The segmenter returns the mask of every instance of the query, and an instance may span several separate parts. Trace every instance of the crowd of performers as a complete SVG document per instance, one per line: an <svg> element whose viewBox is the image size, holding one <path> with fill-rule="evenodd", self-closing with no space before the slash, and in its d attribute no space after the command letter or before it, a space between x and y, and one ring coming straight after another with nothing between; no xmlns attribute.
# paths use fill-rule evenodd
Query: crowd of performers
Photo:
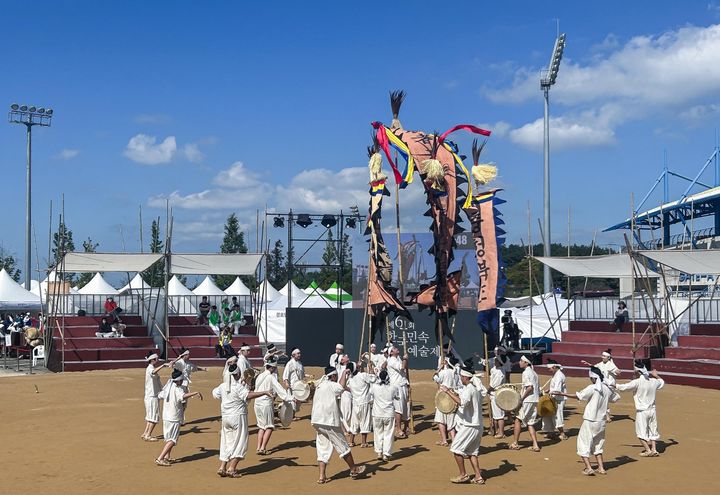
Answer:
<svg viewBox="0 0 720 495"><path fill-rule="evenodd" d="M526 427L531 440L530 451L539 452L538 431L562 440L568 439L564 426L564 402L571 397L586 402L582 423L577 438L577 454L584 462L584 475L607 474L603 462L603 449L607 424L611 422L610 404L620 399L618 391L633 391L636 410L636 434L643 446L642 457L658 457L656 442L659 438L655 401L656 392L665 385L655 370L649 371L639 362L635 363L635 378L628 383L616 383L621 372L613 362L610 350L605 351L597 364L588 364L590 384L573 394L568 393L562 364L552 361L546 365L553 375L542 388L532 362L523 355L518 363L522 371L521 383L516 385L519 405L510 410L498 402L498 394L509 386L511 365L505 349L497 346L489 363L481 360L481 365L491 366L487 387L473 366L473 358L461 362L456 351L446 347L433 378L439 388L456 406L452 412L436 408L434 419L440 434L439 446L448 446L460 472L450 482L484 484L478 456L484 429L482 404L489 397L491 421L488 434L499 440L506 436L506 419L513 423L511 450L519 450L522 431ZM409 397L408 356L390 343L379 351L374 343L355 363L345 354L342 344L338 344L320 378L312 381L314 388L310 421L316 433L315 441L319 471L318 483L328 482L326 468L334 451L348 465L352 479L362 475L367 467L355 462L351 450L358 438L360 448L370 448L368 437L372 432L376 459L386 462L392 461L394 440L407 437L411 414ZM277 359L283 354L270 344L263 358L264 371L256 373L248 358L252 348L244 344L235 356L226 360L221 382L210 394L220 401L221 420L218 476L235 478L242 476L237 464L246 457L248 446L248 402L253 400L258 430L256 454L266 456L275 426L276 400L298 412L301 403L293 393L299 383L308 383L310 376L305 374L300 348L293 349L280 378ZM145 428L140 439L150 442L160 441L153 433L162 413L164 444L154 463L164 467L172 465L171 454L177 443L190 398L204 399L200 391L190 391L192 372L205 370L190 362L190 351L183 348L179 357L163 364L156 353L148 355L145 376ZM542 397L550 397L554 403L553 413L542 417L537 406ZM172 369L171 376L163 387L159 372L166 367ZM469 460L473 473L466 472L465 460ZM590 463L593 456L597 466Z"/></svg>

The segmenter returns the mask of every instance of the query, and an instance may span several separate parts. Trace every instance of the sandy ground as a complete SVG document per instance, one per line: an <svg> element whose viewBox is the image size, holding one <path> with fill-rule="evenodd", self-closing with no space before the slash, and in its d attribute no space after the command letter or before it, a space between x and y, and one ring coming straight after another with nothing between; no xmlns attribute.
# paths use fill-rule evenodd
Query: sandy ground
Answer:
<svg viewBox="0 0 720 495"><path fill-rule="evenodd" d="M219 402L210 397L210 391L220 380L220 368L193 375L193 388L205 394L205 401L192 400L187 411L187 422L172 456L179 461L170 468L158 468L153 462L162 445L139 440L144 425L143 370L121 370L0 378L0 415L2 419L0 463L3 467L0 494L51 493L218 493L223 490L271 488L275 493L312 493L340 490L345 493L434 493L447 489L462 493L477 490L492 493L606 493L620 489L661 494L706 492L719 483L711 466L712 453L720 448L720 433L717 427L720 392L680 386L667 386L659 393L658 410L662 439L660 458L642 458L634 430L632 397L627 392L613 408L616 420L608 425L606 448L607 476L582 477L581 464L575 452L575 439L581 420L582 404L569 400L566 425L572 438L563 442L543 440L541 453L508 450L506 441L483 436L480 462L487 480L486 486L451 485L448 479L458 471L446 447L435 446L439 434L431 427L435 389L430 372L412 372L416 435L396 442L394 459L386 463L375 461L373 449L353 448L356 461L367 464L368 474L364 479L352 480L343 461L334 456L327 471L332 483L318 487L313 431L309 423L309 405L300 410L301 419L285 430L278 429L271 440L272 454L261 458L254 454L257 439L252 425L248 458L240 463L245 475L239 479L220 479L215 473L218 466L219 428ZM569 379L569 388L572 392L585 385L585 379ZM529 435L524 432L520 442L529 442ZM254 425L254 417L251 411L249 424ZM161 423L155 433L163 433Z"/></svg>

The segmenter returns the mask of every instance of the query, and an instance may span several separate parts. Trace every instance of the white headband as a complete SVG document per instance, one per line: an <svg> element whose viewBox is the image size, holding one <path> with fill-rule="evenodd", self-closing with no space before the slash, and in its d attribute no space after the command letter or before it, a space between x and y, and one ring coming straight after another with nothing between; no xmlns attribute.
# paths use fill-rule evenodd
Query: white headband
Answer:
<svg viewBox="0 0 720 495"><path fill-rule="evenodd" d="M236 367L235 371L232 372L228 371L230 375L238 375L242 372L241 371L239 367Z"/></svg>
<svg viewBox="0 0 720 495"><path fill-rule="evenodd" d="M592 378L596 378L596 380L594 384L594 389L597 391L601 391L602 387L602 375L598 373L593 371L592 368L589 371L589 377Z"/></svg>
<svg viewBox="0 0 720 495"><path fill-rule="evenodd" d="M558 363L548 363L547 366L550 370L551 369L555 367L556 367L560 369L564 368Z"/></svg>
<svg viewBox="0 0 720 495"><path fill-rule="evenodd" d="M473 373L470 372L463 369L460 369L460 375L466 377L471 378L474 376Z"/></svg>
<svg viewBox="0 0 720 495"><path fill-rule="evenodd" d="M146 361L152 361L154 359L159 359L159 357L157 353L154 353L152 354L146 358Z"/></svg>
<svg viewBox="0 0 720 495"><path fill-rule="evenodd" d="M642 374L645 378L649 378L650 375L648 371L644 366L642 367L634 366L634 370Z"/></svg>
<svg viewBox="0 0 720 495"><path fill-rule="evenodd" d="M525 362L526 363L531 366L533 365L531 361L524 355L522 355L520 359L520 360Z"/></svg>
<svg viewBox="0 0 720 495"><path fill-rule="evenodd" d="M603 351L601 354L602 357L610 358L612 357L611 354L606 351Z"/></svg>
<svg viewBox="0 0 720 495"><path fill-rule="evenodd" d="M294 348L291 353L291 355L296 355L294 354L299 353L301 352L299 348Z"/></svg>
<svg viewBox="0 0 720 495"><path fill-rule="evenodd" d="M336 347L336 351L337 349L344 350L344 346L341 344L337 344Z"/></svg>
<svg viewBox="0 0 720 495"><path fill-rule="evenodd" d="M249 346L241 346L240 349L242 351L247 351L251 350L251 347Z"/></svg>
<svg viewBox="0 0 720 495"><path fill-rule="evenodd" d="M186 350L182 352L179 356L180 357L182 357L190 354L190 350L188 349L186 349Z"/></svg>
<svg viewBox="0 0 720 495"><path fill-rule="evenodd" d="M325 377L330 378L330 377L338 375L338 374L337 370L334 370L329 373L326 374Z"/></svg>

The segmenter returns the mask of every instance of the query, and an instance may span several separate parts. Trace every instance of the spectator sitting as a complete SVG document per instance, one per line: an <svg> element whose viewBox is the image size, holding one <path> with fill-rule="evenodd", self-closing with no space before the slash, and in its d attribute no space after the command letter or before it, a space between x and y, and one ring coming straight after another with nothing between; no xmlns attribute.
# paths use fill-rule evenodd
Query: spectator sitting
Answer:
<svg viewBox="0 0 720 495"><path fill-rule="evenodd" d="M223 298L221 301L221 309L224 313L225 309L230 309L230 306L227 298Z"/></svg>
<svg viewBox="0 0 720 495"><path fill-rule="evenodd" d="M95 333L96 337L105 338L113 337L115 332L113 328L108 321L108 317L103 317L100 324L99 323L98 331Z"/></svg>
<svg viewBox="0 0 720 495"><path fill-rule="evenodd" d="M198 307L199 311L198 320L198 325L208 325L208 315L210 311L211 306L208 300L207 296L202 296L202 299Z"/></svg>
<svg viewBox="0 0 720 495"><path fill-rule="evenodd" d="M113 330L115 335L113 336L122 338L126 336L124 336L124 332L127 327L127 325L117 321L115 321L112 325Z"/></svg>
<svg viewBox="0 0 720 495"><path fill-rule="evenodd" d="M233 329L233 333L238 334L239 332L239 328L244 325L243 316L242 310L241 310L239 304L235 303L232 308L230 319ZM237 298L233 298L234 301Z"/></svg>
<svg viewBox="0 0 720 495"><path fill-rule="evenodd" d="M217 305L212 305L210 311L208 315L208 319L209 325L215 334L218 335L220 334L220 315L217 309Z"/></svg>
<svg viewBox="0 0 720 495"><path fill-rule="evenodd" d="M225 358L229 358L235 356L235 352L231 345L232 339L232 332L228 327L222 330L219 336L218 343L215 347L216 353L218 357Z"/></svg>
<svg viewBox="0 0 720 495"><path fill-rule="evenodd" d="M119 317L119 313L123 311L117 304L112 296L106 298L104 305L104 309L107 317L112 319L114 321L121 322Z"/></svg>
<svg viewBox="0 0 720 495"><path fill-rule="evenodd" d="M611 324L615 326L615 332L621 332L623 327L624 323L628 321L629 317L628 312L626 308L626 303L622 301L618 302L618 308L615 313L615 318Z"/></svg>

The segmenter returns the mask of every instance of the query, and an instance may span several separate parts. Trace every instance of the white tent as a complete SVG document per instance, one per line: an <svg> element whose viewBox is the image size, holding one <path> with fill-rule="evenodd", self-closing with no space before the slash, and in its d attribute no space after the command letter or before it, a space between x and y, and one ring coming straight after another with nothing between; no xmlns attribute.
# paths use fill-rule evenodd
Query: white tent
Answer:
<svg viewBox="0 0 720 495"><path fill-rule="evenodd" d="M192 296L195 294L185 286L182 283L175 275L168 281L168 296Z"/></svg>
<svg viewBox="0 0 720 495"><path fill-rule="evenodd" d="M544 336L551 339L561 340L561 331L567 331L568 313L564 312L568 305L568 300L558 297L554 298L553 293L549 293L542 296L539 305L529 306L518 308L513 311L513 317L515 321L522 333L521 338L539 338ZM570 320L574 319L574 307L572 304L569 309L570 314L569 316ZM542 299L546 300L543 307ZM534 300L541 296L534 296ZM559 314L561 316L558 321Z"/></svg>
<svg viewBox="0 0 720 495"><path fill-rule="evenodd" d="M275 289L272 285L267 282L265 279L260 285L257 292L259 300L266 300L269 302L273 301L279 297L281 297L281 293Z"/></svg>
<svg viewBox="0 0 720 495"><path fill-rule="evenodd" d="M119 291L113 287L104 279L100 273L96 273L94 277L84 286L78 290L78 294L93 295L115 295L119 294Z"/></svg>
<svg viewBox="0 0 720 495"><path fill-rule="evenodd" d="M138 272L133 279L127 284L118 291L121 293L123 293L129 290L138 291L145 290L149 290L153 288L148 284L145 281Z"/></svg>
<svg viewBox="0 0 720 495"><path fill-rule="evenodd" d="M206 276L200 285L199 285L192 291L194 295L203 296L223 296L228 295L217 286L213 281L210 276Z"/></svg>
<svg viewBox="0 0 720 495"><path fill-rule="evenodd" d="M0 308L17 309L36 309L40 307L40 300L38 296L26 290L16 282L12 278L4 268L0 272Z"/></svg>
<svg viewBox="0 0 720 495"><path fill-rule="evenodd" d="M224 290L224 293L229 296L249 296L251 293L250 289L242 282L239 275L232 284Z"/></svg>
<svg viewBox="0 0 720 495"><path fill-rule="evenodd" d="M303 291L308 295L317 296L317 295L321 295L325 293L318 285L315 281L310 282L312 283Z"/></svg>
<svg viewBox="0 0 720 495"><path fill-rule="evenodd" d="M307 294L294 283L295 282L289 281L279 292L284 296L288 296L288 294L291 294L293 302L297 300L302 301L307 298Z"/></svg>
<svg viewBox="0 0 720 495"><path fill-rule="evenodd" d="M169 301L171 309L170 313L183 314L196 314L197 310L191 302L190 298L195 296L193 292L183 285L181 281L175 275L168 281L168 289Z"/></svg>
<svg viewBox="0 0 720 495"><path fill-rule="evenodd" d="M633 262L628 254L613 254L612 255L571 257L534 257L539 261L553 269L557 270L567 276L572 277L605 278L628 278L644 276L653 277L659 277L656 273L648 270L646 274L642 265L635 267L635 272L633 272ZM638 267L641 271L638 273Z"/></svg>
<svg viewBox="0 0 720 495"><path fill-rule="evenodd" d="M650 251L640 251L642 255L657 262L691 275L699 274L704 275L716 275L720 274L720 250L713 250L697 249L695 250L672 250Z"/></svg>

